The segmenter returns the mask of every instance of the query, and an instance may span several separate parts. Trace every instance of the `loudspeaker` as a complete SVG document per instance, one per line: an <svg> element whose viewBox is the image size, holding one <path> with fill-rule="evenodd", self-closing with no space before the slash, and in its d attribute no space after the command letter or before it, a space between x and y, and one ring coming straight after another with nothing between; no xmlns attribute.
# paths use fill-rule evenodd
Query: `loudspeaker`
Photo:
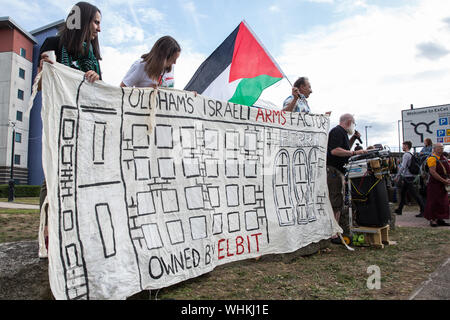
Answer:
<svg viewBox="0 0 450 320"><path fill-rule="evenodd" d="M373 176L366 176L364 177L351 179L352 184L351 185L352 198L356 212L356 222L359 226L376 227L382 227L389 223L390 219L390 212L387 189L384 179L380 180Z"/></svg>

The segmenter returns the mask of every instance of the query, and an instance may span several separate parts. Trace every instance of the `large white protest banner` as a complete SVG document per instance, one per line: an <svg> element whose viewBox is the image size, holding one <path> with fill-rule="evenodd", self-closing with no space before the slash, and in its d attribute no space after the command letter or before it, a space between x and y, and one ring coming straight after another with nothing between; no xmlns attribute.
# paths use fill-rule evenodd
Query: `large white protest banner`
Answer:
<svg viewBox="0 0 450 320"><path fill-rule="evenodd" d="M147 88L143 89L112 87L99 80L92 84L84 81L82 73L56 63L44 65L42 77L43 103L43 161L48 190L49 212L49 275L52 292L57 299L122 299L142 290L166 287L211 271L218 265L268 254L291 252L342 231L334 219L329 201L326 180L326 151L329 123L328 116L260 109L213 100L185 91Z"/></svg>

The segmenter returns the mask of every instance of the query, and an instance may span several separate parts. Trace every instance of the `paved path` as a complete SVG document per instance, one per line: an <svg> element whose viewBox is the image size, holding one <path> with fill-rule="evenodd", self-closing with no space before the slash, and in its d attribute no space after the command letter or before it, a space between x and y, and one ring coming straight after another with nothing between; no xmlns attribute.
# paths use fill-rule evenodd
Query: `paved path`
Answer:
<svg viewBox="0 0 450 320"><path fill-rule="evenodd" d="M436 271L429 276L428 280L421 284L409 298L409 300L450 300L450 258L448 258Z"/></svg>
<svg viewBox="0 0 450 320"><path fill-rule="evenodd" d="M450 256L442 265L437 268L435 272L430 275L428 279L421 284L413 293L409 298L409 300L450 300ZM430 228L429 221L424 218L414 216L419 213L419 208L414 206L408 206L404 208L402 215L396 215L396 226L403 227L417 227ZM443 229L450 230L450 226L442 227L432 228L435 229Z"/></svg>
<svg viewBox="0 0 450 320"><path fill-rule="evenodd" d="M405 206L402 215L396 215L396 226L403 227L422 227L431 228L429 224L429 221L422 217L414 217L419 213L419 209L418 206ZM450 226L446 227L444 227L440 226L439 229L445 229L450 230ZM449 222L448 220L445 222Z"/></svg>
<svg viewBox="0 0 450 320"><path fill-rule="evenodd" d="M0 208L17 209L39 209L39 205L28 204L24 204L11 202L0 202Z"/></svg>

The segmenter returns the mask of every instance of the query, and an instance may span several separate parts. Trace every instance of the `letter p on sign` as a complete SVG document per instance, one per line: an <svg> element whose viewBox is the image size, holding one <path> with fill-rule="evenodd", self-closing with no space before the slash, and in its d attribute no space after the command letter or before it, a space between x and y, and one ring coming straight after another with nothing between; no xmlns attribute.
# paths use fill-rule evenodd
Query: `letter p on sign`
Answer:
<svg viewBox="0 0 450 320"><path fill-rule="evenodd" d="M378 290L381 289L381 272L379 266L373 265L372 265L367 268L367 273L372 275L368 276L367 283L367 288L371 290L376 289Z"/></svg>

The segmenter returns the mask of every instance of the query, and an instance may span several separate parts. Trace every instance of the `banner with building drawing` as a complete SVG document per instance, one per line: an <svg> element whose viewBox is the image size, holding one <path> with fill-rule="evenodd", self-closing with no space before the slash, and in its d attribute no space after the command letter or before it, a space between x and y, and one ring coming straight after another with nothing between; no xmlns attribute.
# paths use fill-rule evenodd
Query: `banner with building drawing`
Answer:
<svg viewBox="0 0 450 320"><path fill-rule="evenodd" d="M209 99L191 92L165 89L145 89L112 87L100 81L91 84L83 80L83 73L57 64L45 64L42 76L43 100L43 160L48 189L49 211L49 273L52 292L57 299L122 299L142 290L166 287L211 271L218 265L268 254L288 253L342 231L333 218L326 182L326 152L329 118L323 115L285 112L254 108Z"/></svg>

